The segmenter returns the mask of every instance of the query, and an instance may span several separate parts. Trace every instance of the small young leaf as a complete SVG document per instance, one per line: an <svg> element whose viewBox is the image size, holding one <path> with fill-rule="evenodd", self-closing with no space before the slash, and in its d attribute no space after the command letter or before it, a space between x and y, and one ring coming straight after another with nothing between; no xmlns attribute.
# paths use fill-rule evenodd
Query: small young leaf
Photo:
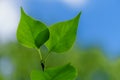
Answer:
<svg viewBox="0 0 120 80"><path fill-rule="evenodd" d="M21 19L18 27L17 34L17 38L20 43L25 46L31 48L37 48L35 47L40 48L40 46L44 44L49 38L49 31L45 24L42 23L42 22L35 20L26 14L22 8L21 9Z"/></svg>
<svg viewBox="0 0 120 80"><path fill-rule="evenodd" d="M63 22L60 22L53 25L49 27L50 35L50 37L46 44L47 48L51 51L59 53L64 52L70 49L72 46L76 38L77 31L79 22L79 17L80 19L81 11L76 17L71 20Z"/></svg>
<svg viewBox="0 0 120 80"><path fill-rule="evenodd" d="M74 80L77 75L77 73L74 67L69 64L66 65L61 67L51 68L48 69L43 72L44 71L33 71L31 75L31 80Z"/></svg>

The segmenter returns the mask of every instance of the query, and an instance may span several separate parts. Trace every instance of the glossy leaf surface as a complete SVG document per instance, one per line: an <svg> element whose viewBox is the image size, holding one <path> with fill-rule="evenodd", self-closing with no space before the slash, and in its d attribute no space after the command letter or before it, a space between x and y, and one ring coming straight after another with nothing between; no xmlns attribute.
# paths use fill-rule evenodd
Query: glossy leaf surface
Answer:
<svg viewBox="0 0 120 80"><path fill-rule="evenodd" d="M31 48L36 48L37 47L38 48L46 42L49 38L49 31L45 24L39 21L35 20L26 14L22 8L21 9L21 17L19 25L17 31L17 38L20 43L25 46Z"/></svg>
<svg viewBox="0 0 120 80"><path fill-rule="evenodd" d="M46 69L43 73L43 71L33 71L31 75L31 80L74 80L77 75L77 73L74 67L69 64L66 65L61 67L59 67Z"/></svg>
<svg viewBox="0 0 120 80"><path fill-rule="evenodd" d="M50 51L60 53L64 52L70 49L74 43L75 41L78 27L80 15L81 15L81 11L76 17L70 20L62 22L57 23L49 27L50 35L50 37L46 44L47 47Z"/></svg>

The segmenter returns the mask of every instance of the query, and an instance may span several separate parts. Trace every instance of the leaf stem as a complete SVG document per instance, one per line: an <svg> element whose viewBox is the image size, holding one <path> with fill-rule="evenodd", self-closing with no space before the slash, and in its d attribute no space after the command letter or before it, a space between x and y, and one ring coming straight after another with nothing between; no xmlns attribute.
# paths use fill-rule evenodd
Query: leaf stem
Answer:
<svg viewBox="0 0 120 80"><path fill-rule="evenodd" d="M45 62L46 62L51 53L51 52L50 50L45 58Z"/></svg>
<svg viewBox="0 0 120 80"><path fill-rule="evenodd" d="M40 56L40 59L43 60L42 55L40 51L40 49L37 49L38 52Z"/></svg>
<svg viewBox="0 0 120 80"><path fill-rule="evenodd" d="M45 66L45 61L43 59L40 49L36 48L36 49L40 56L41 61L40 62L42 69L44 72Z"/></svg>

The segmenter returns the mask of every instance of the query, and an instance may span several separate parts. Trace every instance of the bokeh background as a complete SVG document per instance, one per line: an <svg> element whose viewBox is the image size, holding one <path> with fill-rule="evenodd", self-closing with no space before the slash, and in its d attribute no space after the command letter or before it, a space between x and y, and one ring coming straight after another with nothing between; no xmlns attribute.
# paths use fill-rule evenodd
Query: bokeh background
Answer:
<svg viewBox="0 0 120 80"><path fill-rule="evenodd" d="M78 76L75 80L120 80L120 21L120 1L118 0L0 0L0 80L30 80L30 73L31 71L36 69L40 69L40 63L39 54L33 49L29 49L22 46L17 42L16 37L16 31L20 18L20 7L23 7L26 13L36 19L41 21L45 23L49 26L54 23L70 19L77 15L81 10L82 12L76 42L72 49L64 54L58 55L60 54L53 53L49 58L46 64L48 68L49 67L63 65L70 62L78 71ZM44 46L43 47L43 55L46 55L46 50Z"/></svg>

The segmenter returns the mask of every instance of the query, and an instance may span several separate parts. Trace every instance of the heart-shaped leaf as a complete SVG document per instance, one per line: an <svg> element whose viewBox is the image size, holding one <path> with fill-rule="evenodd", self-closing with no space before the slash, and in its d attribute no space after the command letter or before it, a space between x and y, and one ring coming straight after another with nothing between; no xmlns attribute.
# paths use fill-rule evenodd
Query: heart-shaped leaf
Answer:
<svg viewBox="0 0 120 80"><path fill-rule="evenodd" d="M26 14L22 8L21 9L21 19L18 27L17 34L17 38L20 43L25 46L31 48L40 48L40 46L44 44L49 38L49 31L46 25L43 23L39 21L35 20Z"/></svg>
<svg viewBox="0 0 120 80"><path fill-rule="evenodd" d="M66 65L61 67L59 67L46 69L43 73L43 71L33 71L31 75L31 80L74 80L77 75L77 73L74 67L69 64Z"/></svg>
<svg viewBox="0 0 120 80"><path fill-rule="evenodd" d="M60 22L53 25L49 27L50 35L50 37L46 44L47 48L51 51L59 53L69 50L72 46L75 41L78 27L80 15L81 15L81 11L76 17L70 20L64 22Z"/></svg>

